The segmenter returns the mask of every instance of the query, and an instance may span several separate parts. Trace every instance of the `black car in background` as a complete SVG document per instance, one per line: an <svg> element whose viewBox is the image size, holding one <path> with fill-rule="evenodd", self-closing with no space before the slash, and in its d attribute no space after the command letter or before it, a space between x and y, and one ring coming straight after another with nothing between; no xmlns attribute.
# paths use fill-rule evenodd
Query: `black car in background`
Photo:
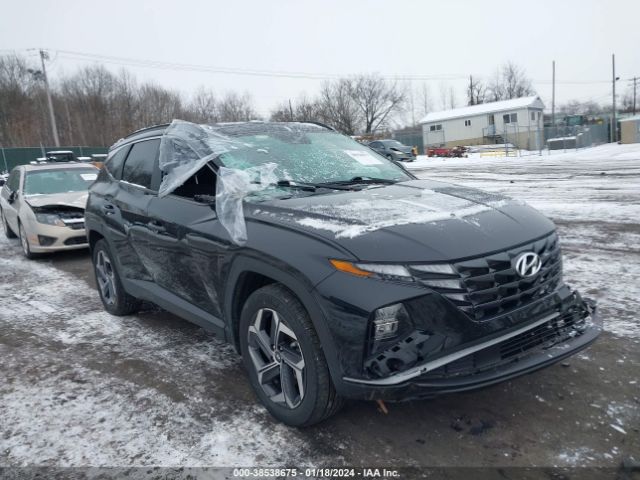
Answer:
<svg viewBox="0 0 640 480"><path fill-rule="evenodd" d="M455 185L417 179L397 165L347 137L317 124L253 122L204 126L175 121L170 125L152 127L132 134L111 147L106 165L91 188L86 211L86 224L100 296L106 310L115 315L133 314L144 299L199 325L234 345L242 356L250 382L260 400L275 417L289 425L302 426L316 423L338 411L343 399L408 400L483 387L538 370L583 349L596 339L595 307L563 282L561 251L554 224L531 207L503 197Z"/></svg>
<svg viewBox="0 0 640 480"><path fill-rule="evenodd" d="M369 147L390 160L401 161L406 161L410 162L415 160L416 156L412 147L404 145L398 141L389 139L390 140L379 140L373 141L368 144Z"/></svg>

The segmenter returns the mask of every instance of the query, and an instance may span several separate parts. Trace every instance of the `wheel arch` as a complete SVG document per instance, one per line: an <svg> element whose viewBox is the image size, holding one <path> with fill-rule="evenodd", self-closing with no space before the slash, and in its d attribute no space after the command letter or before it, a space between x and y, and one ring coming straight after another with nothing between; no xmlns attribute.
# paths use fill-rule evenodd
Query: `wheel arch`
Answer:
<svg viewBox="0 0 640 480"><path fill-rule="evenodd" d="M240 315L243 307L250 295L261 287L274 283L279 283L291 291L305 308L320 339L334 384L341 379L337 358L337 352L334 341L326 325L325 316L313 293L313 284L299 272L291 272L291 268L286 270L252 258L242 258L235 261L229 275L228 287L225 292L224 303L225 320L227 327L227 339L240 353L239 338L239 331Z"/></svg>

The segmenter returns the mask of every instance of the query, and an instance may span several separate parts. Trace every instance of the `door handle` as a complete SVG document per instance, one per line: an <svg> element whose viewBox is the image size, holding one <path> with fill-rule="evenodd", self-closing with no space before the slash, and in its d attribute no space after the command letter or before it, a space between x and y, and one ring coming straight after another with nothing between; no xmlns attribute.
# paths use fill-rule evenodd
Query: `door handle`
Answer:
<svg viewBox="0 0 640 480"><path fill-rule="evenodd" d="M152 221L148 222L147 226L148 226L150 230L154 231L156 233L162 233L166 231L166 229L160 222L153 220L155 221Z"/></svg>
<svg viewBox="0 0 640 480"><path fill-rule="evenodd" d="M106 203L108 204L104 204L101 206L101 210L107 215L111 215L115 213L115 206L112 204Z"/></svg>

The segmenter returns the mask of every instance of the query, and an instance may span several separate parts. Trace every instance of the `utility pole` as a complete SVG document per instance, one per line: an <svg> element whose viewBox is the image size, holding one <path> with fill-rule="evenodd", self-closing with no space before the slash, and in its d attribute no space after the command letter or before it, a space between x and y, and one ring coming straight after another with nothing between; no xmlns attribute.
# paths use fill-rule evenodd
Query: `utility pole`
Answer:
<svg viewBox="0 0 640 480"><path fill-rule="evenodd" d="M552 127L555 127L555 60L553 60L552 63Z"/></svg>
<svg viewBox="0 0 640 480"><path fill-rule="evenodd" d="M615 68L615 54L612 54L612 107L611 130L611 143L617 142L617 132L616 109L616 81L620 78L616 77Z"/></svg>
<svg viewBox="0 0 640 480"><path fill-rule="evenodd" d="M633 115L637 114L636 113L636 108L637 84L639 77L633 77Z"/></svg>
<svg viewBox="0 0 640 480"><path fill-rule="evenodd" d="M45 63L45 59L48 59L48 54L42 49L39 50L41 59L43 76L47 98L50 118L52 131L54 139L55 146L58 147L60 146L57 127L53 105L46 70Z"/></svg>

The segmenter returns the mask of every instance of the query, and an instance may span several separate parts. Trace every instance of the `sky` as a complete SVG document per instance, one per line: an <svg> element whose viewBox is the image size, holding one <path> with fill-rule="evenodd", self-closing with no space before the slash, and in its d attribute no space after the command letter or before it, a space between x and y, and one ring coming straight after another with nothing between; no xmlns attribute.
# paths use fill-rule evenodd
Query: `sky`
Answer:
<svg viewBox="0 0 640 480"><path fill-rule="evenodd" d="M616 75L621 77L617 88L622 94L628 87L630 78L640 75L640 0L553 0L519 1L485 0L392 1L374 0L257 0L211 1L173 0L96 2L84 0L1 0L0 35L0 54L16 51L38 61L34 48L47 48L52 56L48 68L52 81L85 65L100 63L117 72L128 59L171 63L160 68L136 65L125 66L140 80L150 80L190 96L202 85L219 93L234 90L252 95L260 115L266 115L276 103L314 95L327 77L376 72L407 85L413 93L413 117L422 115L425 84L430 111L443 109L441 91L453 86L459 107L466 102L464 89L470 74L487 81L500 65L510 60L523 67L546 106L551 109L551 61L556 60L556 104L575 99L611 103L612 53L616 55ZM229 73L177 68L175 63L235 70ZM251 75L239 75L236 70L251 71ZM86 57L77 54L106 56L115 58ZM292 73L302 73L296 78L289 78Z"/></svg>

